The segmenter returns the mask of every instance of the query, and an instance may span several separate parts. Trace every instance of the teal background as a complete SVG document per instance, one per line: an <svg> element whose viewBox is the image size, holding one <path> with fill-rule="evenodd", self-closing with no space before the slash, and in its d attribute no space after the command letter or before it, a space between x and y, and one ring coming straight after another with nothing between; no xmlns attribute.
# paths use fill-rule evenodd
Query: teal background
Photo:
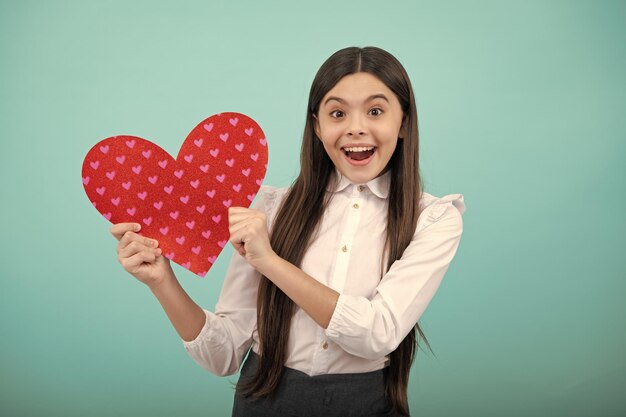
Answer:
<svg viewBox="0 0 626 417"><path fill-rule="evenodd" d="M41 1L0 1L0 231L0 416L230 416L235 377L218 378L194 364L151 292L119 266L108 223L92 207L83 190L80 176L83 157L95 142L116 134L132 134L152 140L174 155L191 128L208 115L224 111L243 112L261 123L270 144L270 162L266 183L286 187L295 176L309 88L316 70L328 56L342 47L376 45L394 54L407 68L417 97L421 142L421 165L426 191L436 195L463 193L467 206L462 243L439 292L420 321L437 356L420 351L410 379L410 406L416 416L626 416L625 248L626 64L626 1L327 1L305 2L281 1ZM200 305L213 310L232 249L228 248L204 280L175 265L181 284Z"/></svg>

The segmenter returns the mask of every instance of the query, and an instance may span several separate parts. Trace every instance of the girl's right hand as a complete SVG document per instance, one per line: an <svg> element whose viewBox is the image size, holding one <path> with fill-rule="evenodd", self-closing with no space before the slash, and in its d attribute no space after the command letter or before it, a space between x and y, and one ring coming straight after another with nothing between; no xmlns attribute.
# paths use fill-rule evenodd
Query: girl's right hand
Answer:
<svg viewBox="0 0 626 417"><path fill-rule="evenodd" d="M168 258L162 255L162 251L158 246L158 241L137 234L141 227L139 223L119 223L113 225L110 230L112 234L119 242L117 248L118 259L126 271L151 288L159 284L169 277L173 276L173 272Z"/></svg>

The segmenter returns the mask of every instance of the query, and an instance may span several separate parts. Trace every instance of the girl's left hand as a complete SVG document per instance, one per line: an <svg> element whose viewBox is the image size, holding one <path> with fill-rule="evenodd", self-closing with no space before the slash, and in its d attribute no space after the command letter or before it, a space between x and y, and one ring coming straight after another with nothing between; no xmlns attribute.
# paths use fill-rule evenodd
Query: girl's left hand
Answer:
<svg viewBox="0 0 626 417"><path fill-rule="evenodd" d="M271 248L267 226L267 219L265 214L258 210L251 209L240 207L230 207L228 211L229 217L229 223L230 241L239 254L245 258L251 266L258 269L258 266L276 254Z"/></svg>

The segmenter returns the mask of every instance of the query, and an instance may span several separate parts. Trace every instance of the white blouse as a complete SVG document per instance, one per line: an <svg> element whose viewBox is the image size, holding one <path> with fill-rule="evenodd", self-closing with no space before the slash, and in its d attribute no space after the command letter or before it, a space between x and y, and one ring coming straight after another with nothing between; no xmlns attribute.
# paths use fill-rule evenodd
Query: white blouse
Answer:
<svg viewBox="0 0 626 417"><path fill-rule="evenodd" d="M321 328L298 306L291 323L286 366L310 375L369 372L383 368L388 362L388 354L394 350L415 325L437 290L458 248L463 228L462 216L465 206L462 194L452 194L439 198L424 192L420 203L423 208L412 240L399 260L381 275L381 255L384 243L387 214L386 209L389 185L389 172L365 184L354 184L341 175L327 191L334 194L322 219L319 231L303 259L300 269L341 294L327 329ZM258 354L259 342L256 327L256 301L260 275L236 251L232 257L214 313L206 310L206 323L194 341L182 341L187 352L200 366L219 376L236 374L250 346ZM270 231L281 201L289 189L264 186L253 208L266 212Z"/></svg>

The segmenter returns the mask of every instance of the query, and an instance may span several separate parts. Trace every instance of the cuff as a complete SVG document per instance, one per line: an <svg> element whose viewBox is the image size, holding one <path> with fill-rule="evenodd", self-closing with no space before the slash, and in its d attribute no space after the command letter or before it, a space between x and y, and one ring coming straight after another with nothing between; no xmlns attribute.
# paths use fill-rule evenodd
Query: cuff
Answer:
<svg viewBox="0 0 626 417"><path fill-rule="evenodd" d="M205 341L211 341L215 338L210 329L216 327L211 325L211 322L217 318L214 313L204 309L203 310L205 313L206 319L205 324L196 338L190 341L186 341L181 338L184 346L187 350L191 350L195 348L200 344Z"/></svg>
<svg viewBox="0 0 626 417"><path fill-rule="evenodd" d="M326 336L330 338L335 338L340 334L340 330L343 324L342 315L345 305L345 299L343 294L340 294L337 300L337 302L334 310L328 325L325 331Z"/></svg>
<svg viewBox="0 0 626 417"><path fill-rule="evenodd" d="M325 332L326 336L336 341L340 336L347 337L359 336L362 331L363 323L369 319L368 315L371 313L370 301L362 297L358 297L342 294L340 294L334 311L328 326Z"/></svg>

